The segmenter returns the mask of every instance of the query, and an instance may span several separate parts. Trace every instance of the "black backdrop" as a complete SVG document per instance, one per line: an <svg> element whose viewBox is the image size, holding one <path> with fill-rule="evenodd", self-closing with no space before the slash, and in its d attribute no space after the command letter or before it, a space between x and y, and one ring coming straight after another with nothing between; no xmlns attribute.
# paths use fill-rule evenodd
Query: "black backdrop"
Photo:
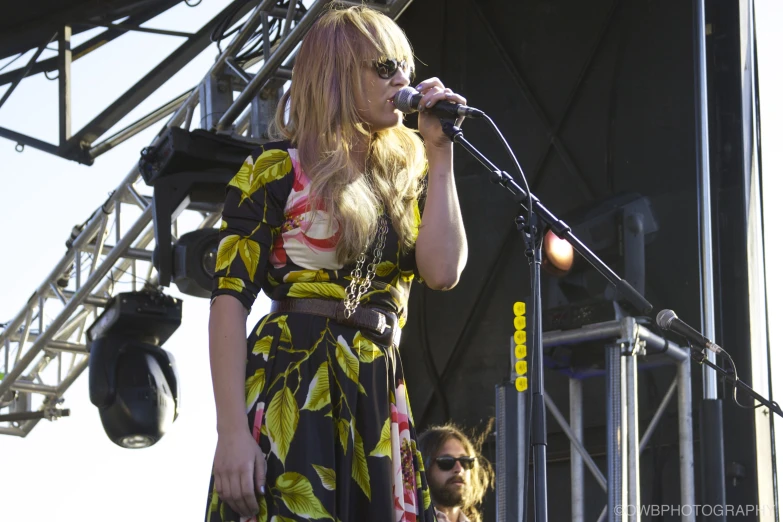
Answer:
<svg viewBox="0 0 783 522"><path fill-rule="evenodd" d="M692 3L678 0L415 0L400 19L418 57L417 79L436 76L494 118L516 153L534 191L546 206L560 216L620 193L637 192L651 200L660 231L646 249L646 296L658 309L671 308L692 325L700 325L699 214ZM455 165L458 189L469 242L469 263L457 288L445 294L415 287L410 306L411 319L403 334L402 351L417 429L450 420L468 428L482 429L494 414L494 387L509 374L509 338L513 333L512 303L529 297L528 263L514 225L516 205L508 191L490 183L482 167L460 148ZM708 2L712 158L717 297L718 343L731 347L741 375L749 381L747 350L747 264L744 258L744 204L738 196L742 188L742 155L738 44L738 7L731 2ZM671 405L642 459L642 504L679 504L676 409ZM755 503L752 415L727 402L725 406L727 462L745 465L747 480L727 481L728 504ZM563 520L570 516L569 443L550 415L548 423L550 519ZM585 446L605 470L605 419L603 378L584 381ZM643 432L676 372L672 366L639 373L640 428ZM466 137L505 170L513 168L488 127L472 120L464 125ZM548 370L544 386L563 412L568 410L568 379ZM702 396L701 369L694 364L693 383L697 498L699 502L699 455L698 408ZM597 519L606 496L586 471L586 519ZM485 520L494 520L494 494L485 500ZM490 438L482 451L494 460L494 438Z"/></svg>

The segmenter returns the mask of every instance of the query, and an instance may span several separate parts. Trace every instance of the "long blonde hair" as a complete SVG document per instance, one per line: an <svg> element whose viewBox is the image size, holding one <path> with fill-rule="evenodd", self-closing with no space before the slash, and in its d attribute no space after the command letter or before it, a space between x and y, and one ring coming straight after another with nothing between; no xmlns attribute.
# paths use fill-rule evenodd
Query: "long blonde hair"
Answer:
<svg viewBox="0 0 783 522"><path fill-rule="evenodd" d="M294 142L303 169L310 179L311 202L321 204L330 217L338 221L342 232L337 248L338 260L342 263L354 260L375 236L380 209L386 208L405 251L412 247L417 233L412 206L417 204L426 167L426 158L423 144L416 132L402 125L370 134L356 107L362 94L361 79L363 61L381 58L394 58L413 63L412 49L402 30L387 16L364 6L345 8L334 2L325 11L304 38L297 57L291 84L279 103L272 131L274 135ZM369 157L364 170L356 166L351 157L352 147L370 137Z"/></svg>

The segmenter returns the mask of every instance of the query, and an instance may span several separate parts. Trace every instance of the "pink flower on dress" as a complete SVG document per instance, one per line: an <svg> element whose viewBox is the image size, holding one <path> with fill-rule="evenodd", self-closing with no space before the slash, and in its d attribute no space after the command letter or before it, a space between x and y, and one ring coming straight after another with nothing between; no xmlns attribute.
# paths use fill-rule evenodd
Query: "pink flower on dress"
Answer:
<svg viewBox="0 0 783 522"><path fill-rule="evenodd" d="M404 383L400 382L395 391L395 403L390 403L390 430L392 446L392 463L394 475L393 492L395 499L396 522L416 522L417 508L417 490L414 455L415 447L410 437L410 422L406 390Z"/></svg>
<svg viewBox="0 0 783 522"><path fill-rule="evenodd" d="M270 252L270 261L275 268L281 268L290 260L297 265L310 270L320 269L335 270L342 268L337 259L336 248L340 235L339 224L327 216L323 202L317 202L311 209L310 190L310 180L301 169L296 149L288 149L294 170L294 184L285 206L285 220Z"/></svg>
<svg viewBox="0 0 783 522"><path fill-rule="evenodd" d="M260 443L261 429L263 422L265 403L260 401L258 405L257 404L253 425L253 436L256 442Z"/></svg>

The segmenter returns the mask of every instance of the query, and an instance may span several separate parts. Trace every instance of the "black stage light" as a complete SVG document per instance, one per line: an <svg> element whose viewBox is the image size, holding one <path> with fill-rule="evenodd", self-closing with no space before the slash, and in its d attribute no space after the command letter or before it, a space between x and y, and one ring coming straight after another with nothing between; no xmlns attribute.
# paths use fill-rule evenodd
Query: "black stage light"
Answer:
<svg viewBox="0 0 783 522"><path fill-rule="evenodd" d="M153 186L153 223L156 245L156 254L153 262L158 272L158 279L161 286L168 287L172 279L173 259L171 223L185 208L207 212L220 212L225 196L225 188L245 160L258 147L258 143L238 139L202 130L187 131L173 126L165 130L155 146L143 149L139 163L139 170L147 185Z"/></svg>
<svg viewBox="0 0 783 522"><path fill-rule="evenodd" d="M212 289L212 280L215 268L219 239L219 230L210 228L198 230L182 235L173 246L173 280L179 290L185 294L197 297L210 298Z"/></svg>
<svg viewBox="0 0 783 522"><path fill-rule="evenodd" d="M573 233L580 239L617 273L643 295L645 288L645 245L654 239L658 226L649 200L636 193L615 196L565 220L572 225ZM610 284L580 256L575 256L568 270L563 270L569 263L542 263L542 268L559 269L556 277L542 281L543 316L542 321L544 331L568 330L599 323L618 320L630 313ZM558 370L566 370L570 376L587 375L603 366L605 341L591 343L581 343L579 349L569 346L559 346L546 350L544 354L545 365Z"/></svg>
<svg viewBox="0 0 783 522"><path fill-rule="evenodd" d="M98 407L102 424L107 435L117 445L127 448L143 448L155 444L177 418L181 397L174 356L160 347L181 324L182 301L155 291L119 293L88 330L89 366L89 392L91 402Z"/></svg>

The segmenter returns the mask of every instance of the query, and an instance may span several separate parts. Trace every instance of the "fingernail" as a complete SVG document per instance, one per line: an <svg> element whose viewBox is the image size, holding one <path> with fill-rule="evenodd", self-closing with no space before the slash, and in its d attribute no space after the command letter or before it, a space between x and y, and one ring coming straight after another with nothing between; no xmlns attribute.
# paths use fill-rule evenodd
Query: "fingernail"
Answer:
<svg viewBox="0 0 783 522"><path fill-rule="evenodd" d="M422 111L423 109L423 107L420 103L417 109L418 111Z"/></svg>
<svg viewBox="0 0 783 522"><path fill-rule="evenodd" d="M426 104L426 107L430 107L432 105L432 101L428 101Z"/></svg>
<svg viewBox="0 0 783 522"><path fill-rule="evenodd" d="M422 88L422 84L420 84L416 86L415 89L417 90L421 90Z"/></svg>
<svg viewBox="0 0 783 522"><path fill-rule="evenodd" d="M260 492L261 494L265 494L265 486L262 485L260 488Z"/></svg>

